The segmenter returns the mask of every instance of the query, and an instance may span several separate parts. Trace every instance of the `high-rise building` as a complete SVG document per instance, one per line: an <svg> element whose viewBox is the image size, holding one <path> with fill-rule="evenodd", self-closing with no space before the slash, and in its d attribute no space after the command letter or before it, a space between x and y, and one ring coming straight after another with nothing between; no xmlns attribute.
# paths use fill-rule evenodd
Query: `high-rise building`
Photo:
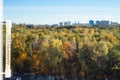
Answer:
<svg viewBox="0 0 120 80"><path fill-rule="evenodd" d="M71 25L76 26L80 26L80 25L79 21L76 21Z"/></svg>
<svg viewBox="0 0 120 80"><path fill-rule="evenodd" d="M89 20L89 24L90 26L94 26L94 21L93 20Z"/></svg>
<svg viewBox="0 0 120 80"><path fill-rule="evenodd" d="M96 21L96 25L101 26L109 26L109 21L103 20L101 21Z"/></svg>
<svg viewBox="0 0 120 80"><path fill-rule="evenodd" d="M59 22L59 26L63 26L65 24L63 22Z"/></svg>
<svg viewBox="0 0 120 80"><path fill-rule="evenodd" d="M96 25L100 26L101 25L101 21L96 21Z"/></svg>
<svg viewBox="0 0 120 80"><path fill-rule="evenodd" d="M71 25L71 21L68 21L64 22L59 22L59 26L70 26Z"/></svg>
<svg viewBox="0 0 120 80"><path fill-rule="evenodd" d="M68 22L64 22L64 26L70 26L71 25L71 21L66 21Z"/></svg>

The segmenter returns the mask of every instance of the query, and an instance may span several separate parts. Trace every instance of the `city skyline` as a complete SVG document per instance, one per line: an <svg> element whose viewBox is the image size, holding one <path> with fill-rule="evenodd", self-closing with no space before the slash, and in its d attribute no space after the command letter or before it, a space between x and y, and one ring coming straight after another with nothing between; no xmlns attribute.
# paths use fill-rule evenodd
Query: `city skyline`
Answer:
<svg viewBox="0 0 120 80"><path fill-rule="evenodd" d="M111 21L120 22L120 18L119 13L120 15L120 10L119 0L99 0L101 1L93 0L59 0L35 0L37 1L31 0L4 0L3 3L3 20L9 20L9 19L16 23L21 23L44 24L52 24L60 22L68 21L72 21L72 22L76 21L80 21L82 23L86 23L90 20L107 20Z"/></svg>

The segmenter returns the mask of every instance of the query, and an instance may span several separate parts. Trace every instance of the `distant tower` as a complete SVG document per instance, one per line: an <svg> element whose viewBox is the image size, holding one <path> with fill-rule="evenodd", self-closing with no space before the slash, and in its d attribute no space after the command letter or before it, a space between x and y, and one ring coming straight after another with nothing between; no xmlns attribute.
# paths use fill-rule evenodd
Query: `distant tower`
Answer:
<svg viewBox="0 0 120 80"><path fill-rule="evenodd" d="M89 24L90 26L94 26L94 21L93 20L89 20Z"/></svg>
<svg viewBox="0 0 120 80"><path fill-rule="evenodd" d="M59 22L59 25L60 27L63 26L63 22Z"/></svg>
<svg viewBox="0 0 120 80"><path fill-rule="evenodd" d="M11 76L11 34L12 22L10 21L6 21L6 52L5 65L5 76L6 78L10 78Z"/></svg>

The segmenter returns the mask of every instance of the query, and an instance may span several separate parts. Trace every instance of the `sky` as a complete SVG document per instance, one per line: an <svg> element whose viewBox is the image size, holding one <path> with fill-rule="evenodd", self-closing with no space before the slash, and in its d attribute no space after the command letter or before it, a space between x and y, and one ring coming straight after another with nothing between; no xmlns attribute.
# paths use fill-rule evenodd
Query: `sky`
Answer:
<svg viewBox="0 0 120 80"><path fill-rule="evenodd" d="M86 23L91 19L96 21L97 20L108 20L120 23L120 0L3 0L3 20L11 20L16 23L20 23L35 24L55 24L60 22L69 21L73 22L78 21L81 23Z"/></svg>
<svg viewBox="0 0 120 80"><path fill-rule="evenodd" d="M0 21L2 21L2 16L3 18L2 14L3 16L2 10L3 12L3 7L2 0L0 0Z"/></svg>

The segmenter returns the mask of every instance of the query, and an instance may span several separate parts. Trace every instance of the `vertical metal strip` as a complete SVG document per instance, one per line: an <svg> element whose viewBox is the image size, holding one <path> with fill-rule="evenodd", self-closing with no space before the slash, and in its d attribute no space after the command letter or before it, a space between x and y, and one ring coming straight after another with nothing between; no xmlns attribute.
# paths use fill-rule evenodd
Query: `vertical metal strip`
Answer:
<svg viewBox="0 0 120 80"><path fill-rule="evenodd" d="M3 9L2 11L3 7L3 2L2 4L3 0L0 0L0 80L3 80L3 27L2 20L3 12L2 14Z"/></svg>
<svg viewBox="0 0 120 80"><path fill-rule="evenodd" d="M6 78L10 78L11 76L11 32L12 22L10 21L6 21L6 51L5 64L5 76Z"/></svg>

